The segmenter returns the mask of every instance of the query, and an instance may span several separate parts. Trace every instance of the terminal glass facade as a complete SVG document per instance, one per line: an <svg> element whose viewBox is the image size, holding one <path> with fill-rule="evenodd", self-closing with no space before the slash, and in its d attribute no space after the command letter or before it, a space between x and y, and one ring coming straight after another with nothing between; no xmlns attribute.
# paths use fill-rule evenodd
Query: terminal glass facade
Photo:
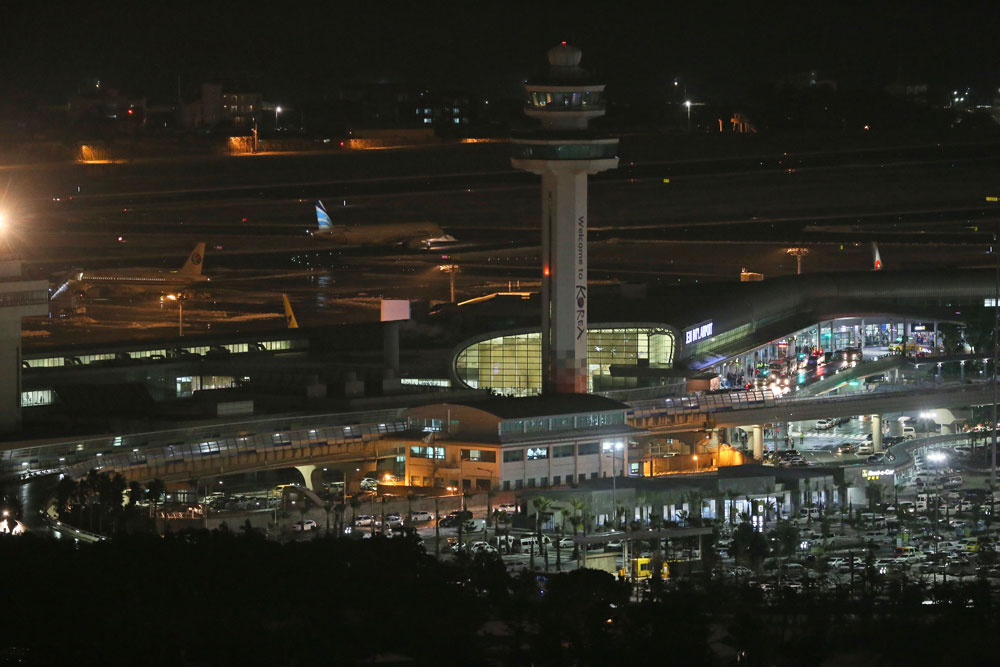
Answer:
<svg viewBox="0 0 1000 667"><path fill-rule="evenodd" d="M460 351L455 360L455 372L459 381L472 388L487 388L508 396L527 396L540 394L542 386L541 338L538 331L505 335L475 343ZM633 388L641 385L636 377L611 377L611 365L647 366L654 368L672 368L675 351L675 333L667 328L643 327L627 328L593 328L588 330L588 392Z"/></svg>

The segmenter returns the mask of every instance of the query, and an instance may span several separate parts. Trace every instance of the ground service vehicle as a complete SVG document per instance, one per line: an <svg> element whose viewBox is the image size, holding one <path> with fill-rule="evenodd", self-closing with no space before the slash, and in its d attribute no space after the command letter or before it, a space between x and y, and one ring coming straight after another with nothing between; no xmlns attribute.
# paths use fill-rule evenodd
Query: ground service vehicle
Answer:
<svg viewBox="0 0 1000 667"><path fill-rule="evenodd" d="M645 579L651 579L654 573L653 562L652 558L636 558L630 560L630 566L628 570L624 567L619 570L618 575L623 578L627 577L640 580ZM669 576L669 566L667 562L662 562L661 577L666 580Z"/></svg>

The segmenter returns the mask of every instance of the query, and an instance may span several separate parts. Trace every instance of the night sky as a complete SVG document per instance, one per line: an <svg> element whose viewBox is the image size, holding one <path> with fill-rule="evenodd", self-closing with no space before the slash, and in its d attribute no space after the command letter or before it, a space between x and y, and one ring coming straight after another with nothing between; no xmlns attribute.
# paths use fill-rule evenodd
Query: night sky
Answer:
<svg viewBox="0 0 1000 667"><path fill-rule="evenodd" d="M600 72L623 95L662 95L675 76L690 83L692 96L737 96L747 88L768 83L785 74L815 69L847 88L874 88L899 79L943 88L963 85L986 88L1000 84L1000 54L996 37L1000 32L1000 2L914 2L915 10L898 3L781 3L782 9L758 7L763 3L656 3L634 3L559 3L559 7L578 7L578 14L569 18L551 6L539 12L539 3L483 3L498 11L437 3L184 3L7 3L0 33L0 92L9 98L58 102L96 77L130 95L145 95L153 101L172 102L176 98L177 78L192 87L217 75L250 73L261 78L266 98L320 98L332 84L378 80L512 96L519 81L542 67L545 49L564 38L584 49L584 65Z"/></svg>

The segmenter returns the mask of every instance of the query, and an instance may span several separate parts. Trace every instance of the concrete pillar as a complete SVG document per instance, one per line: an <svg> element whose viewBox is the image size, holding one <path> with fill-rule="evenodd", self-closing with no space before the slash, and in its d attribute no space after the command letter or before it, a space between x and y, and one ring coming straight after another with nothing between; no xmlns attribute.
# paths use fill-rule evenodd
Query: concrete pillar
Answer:
<svg viewBox="0 0 1000 667"><path fill-rule="evenodd" d="M303 465L295 467L303 477L305 488L312 491L316 490L317 486L321 486L322 480L322 469L317 467L316 465Z"/></svg>
<svg viewBox="0 0 1000 667"><path fill-rule="evenodd" d="M876 453L883 451L882 444L882 416L879 414L875 414L871 416L872 424L872 436L873 448Z"/></svg>
<svg viewBox="0 0 1000 667"><path fill-rule="evenodd" d="M935 320L933 323L933 344L935 349L939 346L938 336L938 324Z"/></svg>
<svg viewBox="0 0 1000 667"><path fill-rule="evenodd" d="M754 459L759 461L763 459L763 430L762 425L756 424L752 426L752 431L753 453Z"/></svg>

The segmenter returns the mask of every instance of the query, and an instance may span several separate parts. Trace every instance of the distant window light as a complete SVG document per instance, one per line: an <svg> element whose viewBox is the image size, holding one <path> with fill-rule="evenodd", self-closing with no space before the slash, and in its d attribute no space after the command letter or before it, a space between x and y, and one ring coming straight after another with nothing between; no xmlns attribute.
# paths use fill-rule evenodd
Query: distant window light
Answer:
<svg viewBox="0 0 1000 667"><path fill-rule="evenodd" d="M462 120L458 118L454 118L453 121L454 124L459 124L461 121Z"/></svg>
<svg viewBox="0 0 1000 667"><path fill-rule="evenodd" d="M423 121L426 124L428 124L432 123L432 119L430 118L424 118Z"/></svg>

